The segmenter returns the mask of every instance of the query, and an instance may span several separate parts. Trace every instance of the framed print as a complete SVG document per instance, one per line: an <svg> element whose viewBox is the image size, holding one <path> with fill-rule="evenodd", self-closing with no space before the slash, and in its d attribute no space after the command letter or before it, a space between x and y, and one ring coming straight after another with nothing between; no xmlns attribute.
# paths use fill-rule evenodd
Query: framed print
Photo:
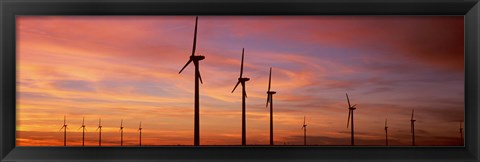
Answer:
<svg viewBox="0 0 480 162"><path fill-rule="evenodd" d="M478 161L479 154L478 127L478 72L479 6L478 1L344 1L203 1L73 1L2 1L1 6L2 37L1 102L2 106L1 129L1 147L2 161L98 160L171 161L199 161L224 160L228 161L289 160L329 161L333 160L432 161Z"/></svg>

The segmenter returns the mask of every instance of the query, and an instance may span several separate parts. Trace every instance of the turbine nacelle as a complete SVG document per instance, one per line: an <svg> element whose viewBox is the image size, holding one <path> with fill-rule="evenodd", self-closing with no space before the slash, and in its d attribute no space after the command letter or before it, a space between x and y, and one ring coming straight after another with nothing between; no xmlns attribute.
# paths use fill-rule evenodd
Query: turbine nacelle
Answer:
<svg viewBox="0 0 480 162"><path fill-rule="evenodd" d="M267 91L267 94L276 94L276 92L274 91Z"/></svg>
<svg viewBox="0 0 480 162"><path fill-rule="evenodd" d="M205 59L205 56L201 55L192 55L194 56L190 56L190 60L201 60Z"/></svg>
<svg viewBox="0 0 480 162"><path fill-rule="evenodd" d="M238 81L241 82L245 82L250 80L250 78L238 78Z"/></svg>

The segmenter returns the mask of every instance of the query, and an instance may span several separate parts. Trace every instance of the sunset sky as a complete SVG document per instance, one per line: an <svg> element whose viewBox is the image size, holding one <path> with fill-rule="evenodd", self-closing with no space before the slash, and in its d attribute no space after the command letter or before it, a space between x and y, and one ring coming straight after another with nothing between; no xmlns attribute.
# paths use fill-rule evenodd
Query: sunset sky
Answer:
<svg viewBox="0 0 480 162"><path fill-rule="evenodd" d="M415 132L417 145L460 146L459 122L464 119L464 16L198 16L197 54L207 57L199 63L203 82L200 86L200 145L241 145L241 91L231 92L239 75L242 48L245 48L244 76L252 79L246 83L247 95L247 145L264 145L269 143L269 109L265 107L269 68L272 67L272 90L278 92L274 96L274 140L277 145L303 145L303 116L307 121L307 140L309 145L350 145L350 130L347 126L348 106L344 93L349 93L351 104L358 104L355 114L355 145L385 145L384 120L388 118L389 145L411 145L410 120L411 111L415 108ZM124 121L124 145L138 145L138 125L141 120L143 128L142 145L193 145L194 66L190 65L181 74L177 74L188 60L191 53L194 32L195 16L17 16L17 146L63 146L63 132L59 132L66 114L68 127L67 146L81 146L82 139L80 127L84 116L87 130L85 145L98 146L98 118L102 118L102 146L120 146L120 119Z"/></svg>

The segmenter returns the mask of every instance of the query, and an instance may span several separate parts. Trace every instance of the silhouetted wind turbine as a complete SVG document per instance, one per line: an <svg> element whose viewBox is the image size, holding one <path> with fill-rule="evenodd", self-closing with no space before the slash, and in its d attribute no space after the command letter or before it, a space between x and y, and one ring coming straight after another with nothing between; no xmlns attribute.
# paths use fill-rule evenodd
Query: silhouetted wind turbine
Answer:
<svg viewBox="0 0 480 162"><path fill-rule="evenodd" d="M99 118L99 124L96 130L96 131L99 130L99 146L101 146L101 138L102 136L101 135L102 131L101 118Z"/></svg>
<svg viewBox="0 0 480 162"><path fill-rule="evenodd" d="M240 75L238 79L238 81L231 93L233 93L239 84L241 83L242 87L242 145L246 145L246 128L245 105L245 100L247 96L245 88L245 82L251 80L248 78L244 78L242 77L243 71L244 50L244 48L242 48L242 49L242 57L241 64Z"/></svg>
<svg viewBox="0 0 480 162"><path fill-rule="evenodd" d="M417 121L413 119L414 117L414 109L412 109L412 114L410 122L411 120L411 126L412 140L412 146L415 146L415 132L414 125L415 127L414 122Z"/></svg>
<svg viewBox="0 0 480 162"><path fill-rule="evenodd" d="M82 131L82 146L84 146L85 136L85 132L86 128L84 122L85 117L83 117L82 125L79 129L83 128Z"/></svg>
<svg viewBox="0 0 480 162"><path fill-rule="evenodd" d="M271 85L271 76L272 68L270 68L269 82L268 86L267 97L266 107L268 107L269 102L270 104L270 145L274 145L273 138L273 94L277 94L276 93L275 91L270 91Z"/></svg>
<svg viewBox="0 0 480 162"><path fill-rule="evenodd" d="M387 119L385 119L385 128L386 142L386 146L388 146L388 132Z"/></svg>
<svg viewBox="0 0 480 162"><path fill-rule="evenodd" d="M462 121L460 121L460 126L459 130L460 136L460 145L463 145L463 141L464 143L463 138L463 134Z"/></svg>
<svg viewBox="0 0 480 162"><path fill-rule="evenodd" d="M199 117L199 80L203 85L203 83L199 70L199 61L205 59L205 56L197 55L193 55L195 54L196 46L197 26L198 22L198 15L196 18L193 45L192 53L189 60L185 65L179 72L179 75L193 60L193 62L195 66L195 98L194 109L195 113L194 118L194 146L199 146L200 142L200 138Z"/></svg>
<svg viewBox="0 0 480 162"><path fill-rule="evenodd" d="M138 128L139 134L139 146L143 145L142 144L142 129L141 122L140 120L139 130Z"/></svg>
<svg viewBox="0 0 480 162"><path fill-rule="evenodd" d="M305 117L304 115L304 120L302 128L304 131L304 145L306 146L307 141L306 140L307 134L306 136L307 129L306 120L305 122Z"/></svg>
<svg viewBox="0 0 480 162"><path fill-rule="evenodd" d="M120 131L121 133L121 144L120 142L121 146L123 146L123 127L124 129L123 124L123 119L121 119Z"/></svg>
<svg viewBox="0 0 480 162"><path fill-rule="evenodd" d="M351 106L348 95L346 92L346 96L349 108L348 107L349 111L349 114L347 124L347 129L349 126L350 123L351 125L351 144L353 147L354 143L354 111L356 108L356 104L352 106Z"/></svg>
<svg viewBox="0 0 480 162"><path fill-rule="evenodd" d="M67 134L65 133L68 131L66 131L68 128L66 122L66 116L64 116L64 125L60 128L60 132L63 128L64 130L64 146L66 146L66 138Z"/></svg>

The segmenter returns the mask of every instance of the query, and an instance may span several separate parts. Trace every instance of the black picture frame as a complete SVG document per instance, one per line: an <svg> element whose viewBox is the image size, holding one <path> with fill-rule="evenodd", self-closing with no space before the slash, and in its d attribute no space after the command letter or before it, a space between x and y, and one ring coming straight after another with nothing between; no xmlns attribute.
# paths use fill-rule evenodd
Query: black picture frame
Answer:
<svg viewBox="0 0 480 162"><path fill-rule="evenodd" d="M479 161L480 157L479 96L479 71L480 7L479 0L274 0L206 0L202 1L190 0L103 0L0 0L1 41L0 46L1 56L0 77L1 81L0 90L1 115L0 126L0 147L1 161L65 161L69 160L78 161L112 161L116 160L147 161L277 161L283 160L290 161L374 161L447 161L470 162ZM465 21L465 147L292 147L162 147L19 147L15 146L16 94L15 17L19 15L464 15Z"/></svg>

